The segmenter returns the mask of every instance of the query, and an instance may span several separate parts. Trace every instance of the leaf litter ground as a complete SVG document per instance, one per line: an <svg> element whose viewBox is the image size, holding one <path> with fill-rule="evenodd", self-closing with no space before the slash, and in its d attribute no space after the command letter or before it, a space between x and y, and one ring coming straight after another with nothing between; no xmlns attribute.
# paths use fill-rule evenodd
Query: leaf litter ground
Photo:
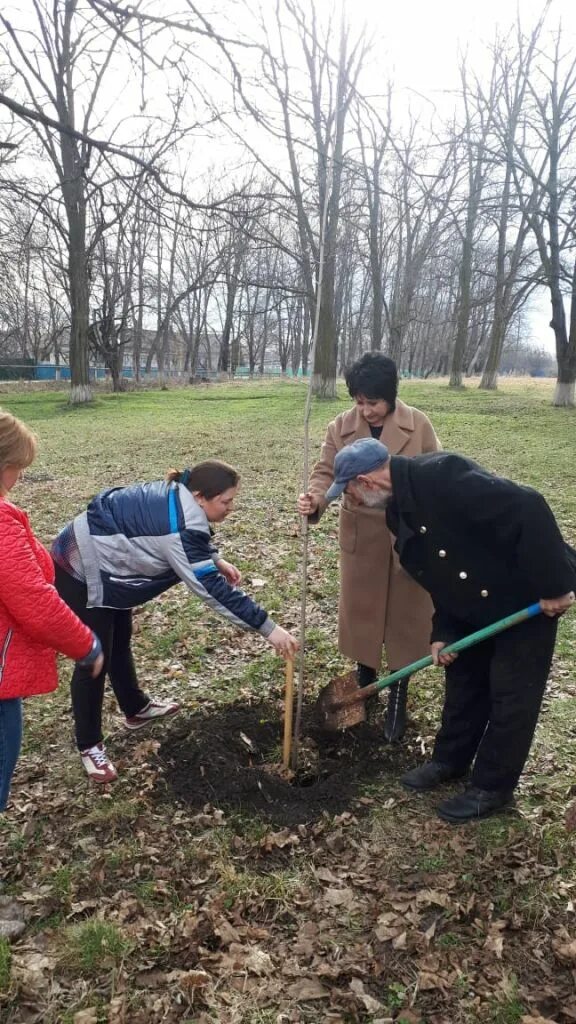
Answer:
<svg viewBox="0 0 576 1024"><path fill-rule="evenodd" d="M520 787L517 812L456 830L435 818L435 805L454 789L423 796L407 794L398 783L403 771L429 756L442 705L440 675L420 675L410 686L411 729L398 749L382 744L380 723L324 743L306 717L300 775L295 784L279 774L283 668L256 637L233 631L176 588L136 616L135 652L142 684L156 696L182 701L182 714L144 734L126 735L113 698L106 698L106 743L120 774L115 786L97 788L83 778L71 736L65 665L60 691L27 707L25 741L8 814L0 817L0 887L5 905L16 902L26 921L25 935L0 952L0 1024L376 1024L574 1024L576 1020L576 881L573 832L564 830L565 807L575 797L576 617L565 617L534 747ZM255 385L103 397L90 410L64 411L62 395L2 395L2 405L26 419L42 438L41 460L17 496L46 542L99 488L162 476L168 465L184 465L190 457L220 456L241 468L244 484L236 514L222 532L227 554L242 568L248 589L288 628L298 628L300 603L299 538L293 510L305 393L297 385L266 388L267 401L251 402L264 391ZM430 414L444 444L545 492L569 539L575 542L576 492L564 484L573 474L573 447L566 442L569 411L549 409L551 383L506 382L498 394L404 381L403 397ZM328 512L310 536L306 676L319 686L349 667L338 658L335 633L338 584L336 514ZM313 443L318 451L327 421L349 403L343 392L338 402L313 404Z"/></svg>

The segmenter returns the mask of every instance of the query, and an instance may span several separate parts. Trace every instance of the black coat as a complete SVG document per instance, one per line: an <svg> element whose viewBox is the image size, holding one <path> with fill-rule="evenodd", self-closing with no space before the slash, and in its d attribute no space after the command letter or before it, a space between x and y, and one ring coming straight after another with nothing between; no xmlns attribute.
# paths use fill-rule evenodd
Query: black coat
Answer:
<svg viewBox="0 0 576 1024"><path fill-rule="evenodd" d="M432 639L450 642L471 631L489 624L543 598L556 598L576 588L576 553L564 541L552 512L545 500L537 491L493 475L469 459L448 451L410 458L394 456L390 460L393 496L387 510L388 527L396 537L395 547L403 567L431 595L435 608Z"/></svg>

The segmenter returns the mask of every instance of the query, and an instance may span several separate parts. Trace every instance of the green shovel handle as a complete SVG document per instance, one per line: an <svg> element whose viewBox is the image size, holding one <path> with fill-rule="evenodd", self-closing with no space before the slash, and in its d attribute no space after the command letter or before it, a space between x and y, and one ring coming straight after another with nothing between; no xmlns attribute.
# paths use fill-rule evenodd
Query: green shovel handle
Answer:
<svg viewBox="0 0 576 1024"><path fill-rule="evenodd" d="M538 602L525 608L446 646L442 650L442 654L456 653L462 651L541 613L542 609ZM429 655L414 662L376 681L368 686L362 688L362 698L367 697L422 669L429 667L433 664L433 657Z"/></svg>

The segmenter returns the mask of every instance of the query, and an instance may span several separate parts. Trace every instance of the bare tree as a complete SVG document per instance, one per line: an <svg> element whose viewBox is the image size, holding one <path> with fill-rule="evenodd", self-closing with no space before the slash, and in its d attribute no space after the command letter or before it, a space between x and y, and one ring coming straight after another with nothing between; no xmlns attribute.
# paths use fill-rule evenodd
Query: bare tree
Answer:
<svg viewBox="0 0 576 1024"><path fill-rule="evenodd" d="M118 32L113 31L95 57L94 40L98 27L79 7L77 0L58 0L52 5L35 3L36 30L25 33L14 28L3 14L0 18L12 46L4 46L4 51L21 81L34 111L41 113L51 106L58 121L74 130L77 126L77 109L76 80L82 75L85 104L80 126L85 135L89 132L100 90L119 38ZM35 122L33 126L47 156L55 169L61 190L68 227L68 270L71 312L69 349L72 380L71 401L82 402L91 399L88 370L89 289L87 241L87 179L92 155L90 145L62 132L57 135L43 123Z"/></svg>
<svg viewBox="0 0 576 1024"><path fill-rule="evenodd" d="M508 328L520 304L524 302L535 285L535 274L526 271L531 257L526 258L525 249L529 224L526 215L513 206L513 175L515 142L527 90L535 48L542 25L542 19L526 42L517 25L517 46L514 52L506 41L495 40L494 61L499 71L498 88L494 113L495 137L499 145L493 155L494 164L502 165L503 177L495 176L494 201L494 216L497 227L497 249L494 282L494 307L488 352L479 388L492 389L497 387L498 371ZM477 81L477 95L483 97L486 106L491 98L484 96L481 84Z"/></svg>
<svg viewBox="0 0 576 1024"><path fill-rule="evenodd" d="M465 180L465 214L461 232L462 236L461 251L459 258L459 287L456 323L456 335L452 358L450 387L461 387L472 305L472 288L474 249L477 240L482 200L489 173L488 140L492 127L492 121L498 87L498 76L493 62L486 104L480 103L469 83L466 65L463 61L460 70L464 111L464 121L461 138L466 169Z"/></svg>
<svg viewBox="0 0 576 1024"><path fill-rule="evenodd" d="M541 280L549 290L552 309L551 326L555 336L558 376L553 402L557 406L574 406L576 373L576 206L574 199L576 188L576 162L573 154L576 137L576 59L563 50L562 32L559 27L555 34L551 54L542 48L537 55L537 74L531 76L527 84L528 101L524 108L521 130L515 136L513 173L519 203L533 233L541 264ZM565 293L571 298L569 328L567 324L564 302Z"/></svg>
<svg viewBox="0 0 576 1024"><path fill-rule="evenodd" d="M387 190L391 198L386 208L384 248L385 255L384 272L386 279L384 306L388 354L401 366L405 343L416 320L419 288L429 261L437 259L442 250L444 236L453 225L453 219L449 216L458 174L454 145L450 141L439 147L442 156L437 160L436 147L424 148L417 138L418 124L413 121L404 139L393 143L396 157Z"/></svg>
<svg viewBox="0 0 576 1024"><path fill-rule="evenodd" d="M360 146L362 172L364 181L366 203L368 212L367 225L367 236L371 281L372 299L371 350L376 351L381 349L383 336L384 286L383 275L383 262L382 183L383 162L390 142L392 89L389 84L387 98L387 117L384 122L366 103L358 104L357 129Z"/></svg>
<svg viewBox="0 0 576 1024"><path fill-rule="evenodd" d="M104 95L106 87L117 91L120 60L115 63L121 42L130 49L135 43L127 33L127 26L133 25L142 44L138 49L144 65L158 64L146 56L145 38L135 17L139 3L128 12L111 11L106 15L76 0L34 0L35 26L16 27L1 13L0 24L4 30L3 51L15 80L26 93L28 106L1 92L0 102L30 126L56 176L63 204L66 223L68 288L70 305L70 329L69 350L72 381L71 402L90 400L88 361L91 250L98 244L98 233L110 226L103 219L91 230L89 201L91 194L119 176L112 162L115 155L137 166L136 179L141 180L141 170L154 177L160 190L194 206L182 190L173 190L161 172L160 156L193 126L178 127L181 107L189 82L180 68L176 88L170 91L170 109L155 119L158 137L152 138L151 121L145 132L146 159L138 153L143 144L141 126L138 146L129 141L122 145L96 137L102 118L108 115ZM108 126L109 137L117 134L118 126ZM125 74L131 75L130 63L123 65Z"/></svg>
<svg viewBox="0 0 576 1024"><path fill-rule="evenodd" d="M281 121L281 137L285 145L289 168L290 198L294 206L299 246L298 259L308 298L310 318L314 315L320 246L319 234L324 208L327 203L326 234L324 240L324 273L319 323L320 327L313 376L313 391L320 397L334 397L337 359L337 343L334 312L335 278L347 120L368 46L362 35L352 42L349 27L343 19L337 27L330 18L325 26L321 25L314 6L306 6L298 0L276 0L275 37L274 41L266 25L262 27L267 39L263 65L265 84L278 105ZM287 49L287 35L296 32L303 55L305 74L305 94L301 83L296 81ZM336 33L338 41L338 56L332 57L331 48ZM277 174L276 179L281 186L287 188L283 176ZM272 132L278 134L273 122L269 122Z"/></svg>

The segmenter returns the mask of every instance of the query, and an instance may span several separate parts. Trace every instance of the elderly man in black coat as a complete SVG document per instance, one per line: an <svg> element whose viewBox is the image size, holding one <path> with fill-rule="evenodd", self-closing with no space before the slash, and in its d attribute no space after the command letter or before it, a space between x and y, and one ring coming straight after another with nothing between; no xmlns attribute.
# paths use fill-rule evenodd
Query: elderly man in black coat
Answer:
<svg viewBox="0 0 576 1024"><path fill-rule="evenodd" d="M397 539L395 545L402 567L431 595L435 609L431 641L433 663L445 666L446 688L441 728L436 738L432 760L407 773L401 780L408 789L423 791L472 772L464 792L442 803L437 811L442 818L455 823L492 814L510 803L530 749L554 650L558 617L575 602L576 553L565 543L549 506L537 491L493 475L468 458L447 451L408 458L393 455L378 441L369 437L346 447L336 456L334 483L325 496L330 501L345 491L361 504L386 504L388 526ZM459 654L441 654L447 644L539 600L543 613Z"/></svg>

